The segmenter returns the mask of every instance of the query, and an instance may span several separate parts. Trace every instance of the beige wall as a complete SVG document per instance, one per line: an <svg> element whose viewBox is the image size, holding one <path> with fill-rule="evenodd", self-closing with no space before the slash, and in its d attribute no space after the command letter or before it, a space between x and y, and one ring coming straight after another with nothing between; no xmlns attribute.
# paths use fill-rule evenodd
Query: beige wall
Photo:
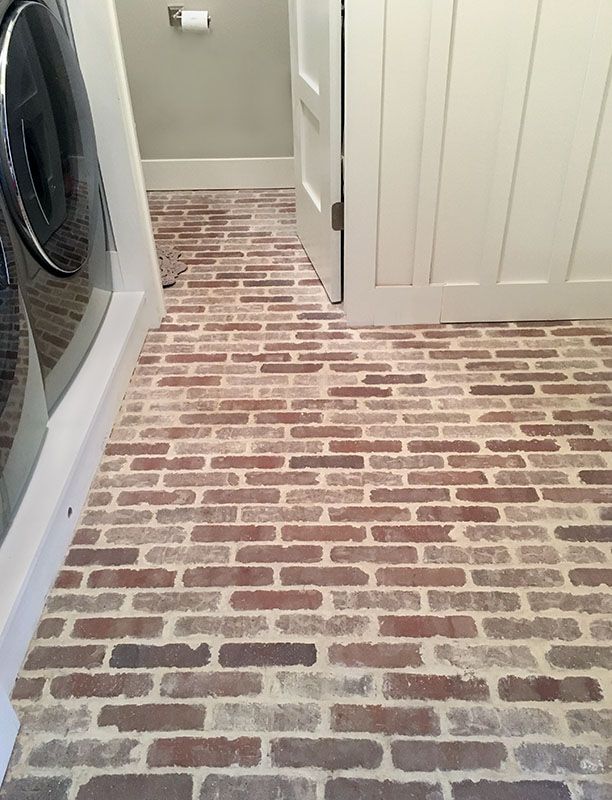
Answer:
<svg viewBox="0 0 612 800"><path fill-rule="evenodd" d="M141 151L143 159L193 159L279 157L292 156L292 137L289 38L287 0L198 0L184 3L187 9L209 9L213 20L212 30L206 34L182 33L168 26L167 2L163 0L116 0L122 39Z"/></svg>

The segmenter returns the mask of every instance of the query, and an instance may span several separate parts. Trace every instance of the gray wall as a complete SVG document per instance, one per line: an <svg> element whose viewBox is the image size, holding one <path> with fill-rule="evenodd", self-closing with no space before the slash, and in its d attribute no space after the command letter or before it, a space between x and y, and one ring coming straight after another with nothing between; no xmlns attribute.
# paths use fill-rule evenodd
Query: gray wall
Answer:
<svg viewBox="0 0 612 800"><path fill-rule="evenodd" d="M186 0L186 9L209 9L213 20L212 31L202 34L178 31L169 27L166 1L162 0L116 0L125 57L142 157L146 159L280 157L292 156L292 134L288 8L286 0Z"/></svg>

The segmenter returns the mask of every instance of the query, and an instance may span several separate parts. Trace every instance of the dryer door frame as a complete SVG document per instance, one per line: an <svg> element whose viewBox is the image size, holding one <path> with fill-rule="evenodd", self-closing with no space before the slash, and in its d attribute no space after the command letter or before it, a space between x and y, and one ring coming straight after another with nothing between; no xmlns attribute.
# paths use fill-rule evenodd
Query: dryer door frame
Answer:
<svg viewBox="0 0 612 800"><path fill-rule="evenodd" d="M56 276L67 277L77 272L88 263L97 225L104 224L100 199L100 183L94 127L86 89L72 41L61 20L45 5L35 0L25 0L6 15L1 34L0 46L0 181L12 215L26 245L43 267ZM32 87L31 95L15 96L11 83L12 70L17 70L20 85L28 80ZM37 25L46 26L50 34L48 47L46 40L34 42L32 31Z"/></svg>

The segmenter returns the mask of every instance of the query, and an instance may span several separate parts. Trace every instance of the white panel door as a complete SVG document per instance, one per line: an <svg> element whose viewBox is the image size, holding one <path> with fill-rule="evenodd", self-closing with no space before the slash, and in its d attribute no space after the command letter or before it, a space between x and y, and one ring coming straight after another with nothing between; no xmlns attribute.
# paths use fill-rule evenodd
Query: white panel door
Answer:
<svg viewBox="0 0 612 800"><path fill-rule="evenodd" d="M465 0L362 0L347 4L346 67L345 193L346 197L345 284L347 316L351 324L385 324L612 317L612 237L610 233L612 110L612 0Z"/></svg>
<svg viewBox="0 0 612 800"><path fill-rule="evenodd" d="M342 299L342 234L332 229L331 215L333 204L342 200L342 0L289 0L291 44L291 54L298 235L331 301L339 303Z"/></svg>

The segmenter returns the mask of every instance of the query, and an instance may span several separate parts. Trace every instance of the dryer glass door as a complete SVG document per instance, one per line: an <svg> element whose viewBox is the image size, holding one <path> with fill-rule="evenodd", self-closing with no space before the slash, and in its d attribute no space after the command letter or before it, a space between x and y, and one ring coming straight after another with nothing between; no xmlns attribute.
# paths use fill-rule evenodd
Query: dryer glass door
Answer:
<svg viewBox="0 0 612 800"><path fill-rule="evenodd" d="M58 275L70 275L79 270L89 259L96 226L100 224L99 180L94 130L85 87L73 46L63 25L44 4L29 1L17 5L5 20L0 51L0 100L3 119L0 155L2 159L2 183L14 216L27 245L45 267Z"/></svg>
<svg viewBox="0 0 612 800"><path fill-rule="evenodd" d="M5 534L26 487L45 434L47 422L47 413L40 369L35 355L25 310L18 287L15 255L3 209L0 208L0 544Z"/></svg>

